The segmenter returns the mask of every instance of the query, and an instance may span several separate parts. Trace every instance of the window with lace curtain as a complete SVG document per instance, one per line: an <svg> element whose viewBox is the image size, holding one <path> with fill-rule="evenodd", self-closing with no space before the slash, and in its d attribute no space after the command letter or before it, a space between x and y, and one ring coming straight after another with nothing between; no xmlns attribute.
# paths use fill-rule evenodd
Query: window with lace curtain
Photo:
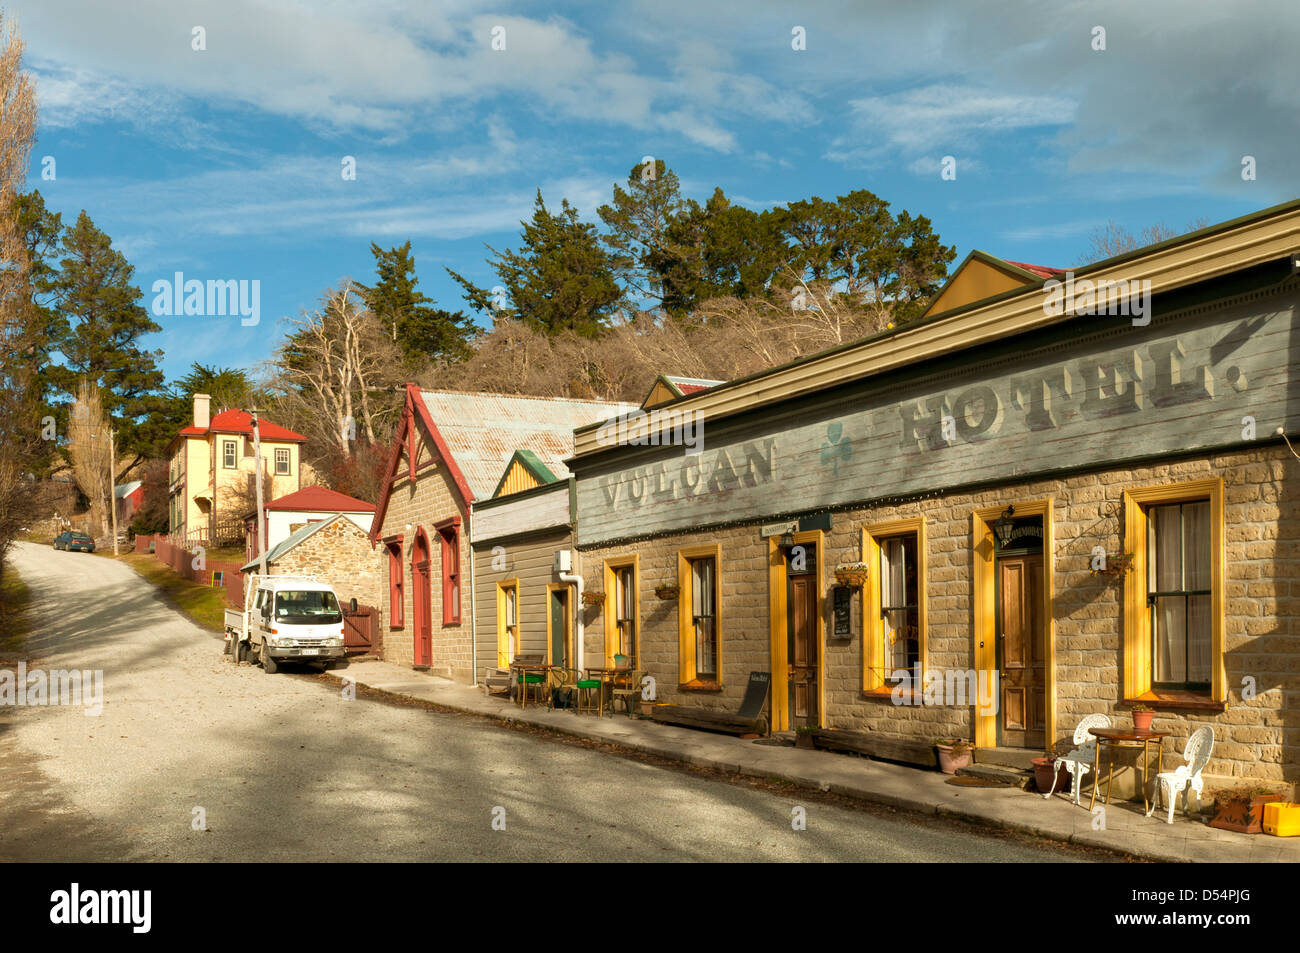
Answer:
<svg viewBox="0 0 1300 953"><path fill-rule="evenodd" d="M686 547L678 552L678 572L679 658L681 686L688 690L719 690L721 686L720 581L721 546Z"/></svg>
<svg viewBox="0 0 1300 953"><path fill-rule="evenodd" d="M882 626L881 631L882 643L880 656L885 662L888 682L894 683L893 672L904 671L908 673L904 680L910 683L913 671L919 660L919 610L917 564L917 538L915 534L880 540L881 568L880 573Z"/></svg>
<svg viewBox="0 0 1300 953"><path fill-rule="evenodd" d="M635 667L636 652L635 637L635 580L633 567L627 566L615 569L615 627L617 635L614 654L624 655L633 660L633 667Z"/></svg>
<svg viewBox="0 0 1300 953"><path fill-rule="evenodd" d="M1133 556L1132 571L1124 574L1122 666L1124 701L1222 711L1228 698L1225 650L1225 596L1226 558L1223 478L1214 478L1133 488L1123 492L1123 552Z"/></svg>
<svg viewBox="0 0 1300 953"><path fill-rule="evenodd" d="M1154 688L1201 690L1210 688L1211 679L1211 548L1209 499L1148 507L1147 513L1147 604L1150 614L1152 682Z"/></svg>
<svg viewBox="0 0 1300 953"><path fill-rule="evenodd" d="M716 564L710 556L691 560L692 598L692 613L696 659L695 666L697 679L717 679L716 580Z"/></svg>

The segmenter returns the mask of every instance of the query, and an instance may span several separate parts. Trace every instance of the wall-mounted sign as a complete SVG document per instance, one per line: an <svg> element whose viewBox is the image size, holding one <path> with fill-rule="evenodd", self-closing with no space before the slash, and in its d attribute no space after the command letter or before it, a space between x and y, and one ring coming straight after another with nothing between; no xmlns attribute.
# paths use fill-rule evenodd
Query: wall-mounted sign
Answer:
<svg viewBox="0 0 1300 953"><path fill-rule="evenodd" d="M860 586L832 586L832 620L831 637L837 639L851 639L855 637L861 626L860 598L861 594Z"/></svg>
<svg viewBox="0 0 1300 953"><path fill-rule="evenodd" d="M1248 442L1286 422L1289 380L1300 376L1300 329L1294 317L1295 294L1195 312L1142 328L1099 316L1096 335L1081 327L1081 343L1063 353L1060 344L1022 353L1009 341L1001 359L987 354L968 368L928 380L894 375L881 381L865 381L858 391L800 409L783 406L748 416L742 436L709 436L704 454L692 455L667 447L651 461L622 469L591 471L576 465L579 545L729 522L769 519L775 513L822 508L973 483L1008 481L1024 475Z"/></svg>

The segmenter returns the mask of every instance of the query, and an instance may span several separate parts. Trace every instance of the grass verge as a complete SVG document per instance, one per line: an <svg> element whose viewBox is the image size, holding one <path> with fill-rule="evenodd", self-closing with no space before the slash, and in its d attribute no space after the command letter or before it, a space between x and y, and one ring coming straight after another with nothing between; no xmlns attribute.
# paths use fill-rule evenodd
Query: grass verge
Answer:
<svg viewBox="0 0 1300 953"><path fill-rule="evenodd" d="M28 630L29 624L27 613L31 600L31 591L18 574L13 564L5 565L4 571L0 578L0 656L18 651Z"/></svg>
<svg viewBox="0 0 1300 953"><path fill-rule="evenodd" d="M191 618L202 627L219 632L224 631L224 611L228 606L224 597L224 590L192 582L182 578L151 555L130 553L117 558L130 565L139 573L161 590L166 600Z"/></svg>

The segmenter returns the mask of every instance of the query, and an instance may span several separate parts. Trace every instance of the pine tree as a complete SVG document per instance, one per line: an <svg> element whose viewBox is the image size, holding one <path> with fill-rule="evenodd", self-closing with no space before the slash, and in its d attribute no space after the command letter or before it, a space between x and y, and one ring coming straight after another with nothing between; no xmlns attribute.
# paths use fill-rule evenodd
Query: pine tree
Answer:
<svg viewBox="0 0 1300 953"><path fill-rule="evenodd" d="M85 377L100 386L105 411L115 423L124 464L134 454L139 458L158 455L170 436L146 419L153 413L166 413L167 398L162 391L164 377L156 364L161 352L142 350L138 342L142 335L161 330L139 303L142 291L132 284L134 268L83 210L63 237L64 258L50 285L63 319L55 345L66 361L63 366L51 368L51 382L64 395L75 395L78 378Z"/></svg>
<svg viewBox="0 0 1300 953"><path fill-rule="evenodd" d="M653 261L663 279L665 310L674 315L685 314L709 298L732 296L744 298L761 296L789 257L772 212L759 213L730 203L720 188L702 206L693 199L687 200L668 228L665 249Z"/></svg>
<svg viewBox="0 0 1300 953"><path fill-rule="evenodd" d="M452 362L463 360L472 351L468 343L476 331L471 319L461 311L451 312L433 306L437 303L415 288L418 282L409 239L404 245L385 250L372 242L371 251L376 263L377 282L372 286L360 288L368 307L390 332L391 339L399 347L408 366L417 367L427 361Z"/></svg>
<svg viewBox="0 0 1300 953"><path fill-rule="evenodd" d="M662 160L654 160L653 165L647 163L634 166L627 179L627 191L615 184L612 203L599 208L597 213L609 231L601 239L610 252L612 268L631 292L658 305L663 304L664 292L663 263L673 257L669 247L668 231L674 219L683 209L678 178Z"/></svg>
<svg viewBox="0 0 1300 953"><path fill-rule="evenodd" d="M67 329L67 321L56 306L54 281L57 276L57 261L61 252L63 227L60 213L48 211L39 190L16 195L14 202L14 221L27 254L27 330L26 334L27 354L24 362L31 373L31 398L39 407L40 419L54 419L56 433L67 433L67 404L54 402L55 390L51 365L51 353ZM38 472L43 477L57 459L54 441L43 441L44 458Z"/></svg>
<svg viewBox="0 0 1300 953"><path fill-rule="evenodd" d="M539 188L536 197L534 214L530 222L522 222L522 250L499 252L488 245L493 257L489 264L498 276L505 301L448 268L448 274L464 288L466 301L477 310L511 318L551 334L567 329L592 338L608 325L609 318L624 298L615 276L615 265L609 252L602 246L594 225L579 221L577 209L563 199L561 212L553 214L547 210Z"/></svg>

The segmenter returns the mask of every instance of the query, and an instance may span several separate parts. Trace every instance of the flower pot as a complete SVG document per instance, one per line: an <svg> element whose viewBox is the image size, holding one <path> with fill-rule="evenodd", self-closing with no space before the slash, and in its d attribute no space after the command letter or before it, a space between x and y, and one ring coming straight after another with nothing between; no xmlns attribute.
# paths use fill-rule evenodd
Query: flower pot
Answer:
<svg viewBox="0 0 1300 953"><path fill-rule="evenodd" d="M959 750L953 746L938 744L936 746L941 771L946 774L953 775L962 768L969 766L973 758L973 746L967 745Z"/></svg>
<svg viewBox="0 0 1300 953"><path fill-rule="evenodd" d="M589 606L602 606L605 600L605 593L601 592L588 591L584 591L582 598L583 604Z"/></svg>
<svg viewBox="0 0 1300 953"><path fill-rule="evenodd" d="M659 586L654 589L655 596L662 600L670 600L677 599L681 588L675 586Z"/></svg>
<svg viewBox="0 0 1300 953"><path fill-rule="evenodd" d="M1155 714L1155 711L1133 711L1132 714L1135 731L1150 731Z"/></svg>
<svg viewBox="0 0 1300 953"><path fill-rule="evenodd" d="M1283 794L1262 794L1260 795L1239 795L1219 796L1214 803L1214 814L1209 823L1211 827L1248 834L1262 834L1262 823L1265 804L1283 800Z"/></svg>
<svg viewBox="0 0 1300 953"><path fill-rule="evenodd" d="M795 741L797 748L811 749L815 749L815 741L812 732L796 732Z"/></svg>
<svg viewBox="0 0 1300 953"><path fill-rule="evenodd" d="M1036 786L1038 791L1045 794L1053 789L1053 782L1052 765L1056 759L1048 757L1032 758ZM1069 793L1071 789L1072 778L1063 762L1057 772L1055 791Z"/></svg>

